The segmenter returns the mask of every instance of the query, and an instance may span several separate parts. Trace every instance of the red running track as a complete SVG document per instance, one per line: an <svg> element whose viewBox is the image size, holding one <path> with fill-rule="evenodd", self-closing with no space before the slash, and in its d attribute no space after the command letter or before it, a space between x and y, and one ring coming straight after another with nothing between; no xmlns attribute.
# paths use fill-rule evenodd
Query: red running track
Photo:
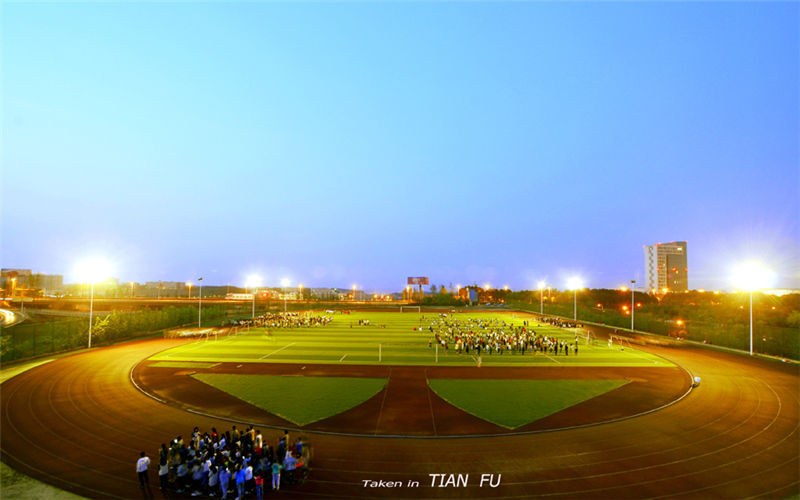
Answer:
<svg viewBox="0 0 800 500"><path fill-rule="evenodd" d="M303 486L282 490L281 496L328 498L376 497L435 498L460 497L513 498L547 497L586 498L783 498L800 493L800 373L797 366L696 348L649 348L702 377L702 384L681 401L655 413L600 426L519 436L443 439L398 439L313 435L314 459L310 480ZM141 498L134 466L141 449L154 456L160 444L179 434L187 435L194 426L229 428L231 423L199 416L158 402L140 393L130 382L130 371L137 362L175 342L155 339L95 350L52 361L8 380L1 387L2 412L0 442L3 462L30 476L84 496L96 498ZM467 486L432 487L430 474L469 474ZM370 488L364 481L400 481L399 488ZM480 474L493 474L498 487L480 486ZM265 438L275 442L280 431L266 431Z"/></svg>

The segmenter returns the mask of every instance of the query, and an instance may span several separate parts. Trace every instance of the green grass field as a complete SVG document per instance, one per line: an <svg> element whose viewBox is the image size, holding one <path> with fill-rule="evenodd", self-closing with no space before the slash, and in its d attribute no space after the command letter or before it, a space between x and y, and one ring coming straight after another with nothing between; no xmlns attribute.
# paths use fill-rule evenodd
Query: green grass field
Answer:
<svg viewBox="0 0 800 500"><path fill-rule="evenodd" d="M471 380L447 379L431 379L428 384L434 392L449 403L475 416L509 429L514 429L615 389L629 383L625 380Z"/></svg>
<svg viewBox="0 0 800 500"><path fill-rule="evenodd" d="M332 322L325 326L283 329L254 328L235 335L200 341L165 351L149 359L153 360L175 362L240 362L436 366L474 366L478 359L472 354L457 354L451 349L449 353L428 345L432 335L428 330L414 331L415 327L428 326L422 316L429 318L436 313L354 312L350 314L341 314L337 312ZM482 366L640 366L653 367L673 365L664 359L627 347L622 351L618 345L610 347L604 342L586 343L585 336L581 336L579 355L524 354L482 355ZM477 319L501 318L516 325L521 325L523 320L518 314L507 312L488 313L470 312L453 315L460 319L472 318ZM558 337L566 341L574 342L575 334L573 330L543 325L539 327L534 321L531 325L539 334ZM370 326L358 326L361 319L370 319Z"/></svg>
<svg viewBox="0 0 800 500"><path fill-rule="evenodd" d="M193 375L194 378L298 425L303 426L348 410L362 403L383 389L387 381L383 378L322 377L216 374L202 373Z"/></svg>

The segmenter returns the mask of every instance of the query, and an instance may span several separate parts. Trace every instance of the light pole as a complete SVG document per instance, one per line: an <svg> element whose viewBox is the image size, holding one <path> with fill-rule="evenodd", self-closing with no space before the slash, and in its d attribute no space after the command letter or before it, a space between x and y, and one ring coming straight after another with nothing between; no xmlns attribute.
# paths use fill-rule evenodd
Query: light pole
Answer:
<svg viewBox="0 0 800 500"><path fill-rule="evenodd" d="M281 282L283 294L284 302L284 313L288 312L287 311L287 302L286 289L290 283L288 279L284 278Z"/></svg>
<svg viewBox="0 0 800 500"><path fill-rule="evenodd" d="M252 288L252 318L255 318L255 301L256 289L260 284L260 277L256 275L249 276L245 285L246 288Z"/></svg>
<svg viewBox="0 0 800 500"><path fill-rule="evenodd" d="M198 303L198 328L201 328L201 319L202 297L202 283L203 277L199 277L198 280L198 288L199 292L198 297L199 302Z"/></svg>
<svg viewBox="0 0 800 500"><path fill-rule="evenodd" d="M749 292L749 319L750 341L750 355L753 356L753 291L752 288Z"/></svg>
<svg viewBox="0 0 800 500"><path fill-rule="evenodd" d="M540 293L540 316L543 316L543 293L545 285L545 281L540 281L538 284L539 289Z"/></svg>
<svg viewBox="0 0 800 500"><path fill-rule="evenodd" d="M90 285L90 309L89 320L88 343L88 348L91 348L92 335L93 315L93 290L94 284L93 281Z"/></svg>
<svg viewBox="0 0 800 500"><path fill-rule="evenodd" d="M753 291L769 286L774 279L774 273L759 262L751 261L745 263L738 268L735 274L735 282L743 289L749 291L749 323L750 345L750 355L753 356Z"/></svg>
<svg viewBox="0 0 800 500"><path fill-rule="evenodd" d="M635 317L635 298L634 300L635 292L635 287L636 281L631 279L631 331L634 332L635 330L634 315Z"/></svg>
<svg viewBox="0 0 800 500"><path fill-rule="evenodd" d="M574 293L574 320L577 324L577 290L582 287L582 283L580 278L574 277L568 281L568 287L573 289Z"/></svg>
<svg viewBox="0 0 800 500"><path fill-rule="evenodd" d="M90 285L90 302L88 340L88 348L91 348L92 340L93 312L93 294L94 284L105 280L109 274L107 264L101 260L86 260L78 264L77 269L77 274L85 279L84 283L88 282Z"/></svg>
<svg viewBox="0 0 800 500"><path fill-rule="evenodd" d="M134 282L130 282L131 292L131 298L134 298Z"/></svg>
<svg viewBox="0 0 800 500"><path fill-rule="evenodd" d="M190 281L185 283L188 289L188 298L191 299L191 289L193 285L194 284Z"/></svg>

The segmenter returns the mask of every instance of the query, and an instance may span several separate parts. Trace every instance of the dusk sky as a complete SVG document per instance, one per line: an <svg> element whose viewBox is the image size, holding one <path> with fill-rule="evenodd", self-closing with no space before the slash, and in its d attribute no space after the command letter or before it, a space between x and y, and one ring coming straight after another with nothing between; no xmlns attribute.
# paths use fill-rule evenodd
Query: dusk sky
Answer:
<svg viewBox="0 0 800 500"><path fill-rule="evenodd" d="M777 273L776 287L800 288L800 4L752 2L467 2L21 3L1 3L2 223L0 265L65 275L65 282L78 281L72 269L83 257L103 256L121 281L187 281L204 275L204 283L243 285L247 275L257 272L269 286L287 277L294 284L400 291L408 276L429 276L434 284L485 284L531 290L540 279L563 290L567 276L579 274L590 288L616 287L644 277L644 244L687 240L690 288L732 288L730 277L737 262L758 257Z"/></svg>

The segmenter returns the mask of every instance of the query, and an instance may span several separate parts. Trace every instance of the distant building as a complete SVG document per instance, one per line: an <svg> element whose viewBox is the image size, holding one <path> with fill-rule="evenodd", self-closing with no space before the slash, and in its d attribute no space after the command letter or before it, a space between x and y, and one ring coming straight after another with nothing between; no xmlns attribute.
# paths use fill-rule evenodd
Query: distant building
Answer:
<svg viewBox="0 0 800 500"><path fill-rule="evenodd" d="M660 243L644 247L645 257L646 285L648 291L655 291L659 293L689 291L688 275L687 242L678 241L680 242Z"/></svg>
<svg viewBox="0 0 800 500"><path fill-rule="evenodd" d="M2 269L0 272L0 288L7 289L10 294L13 288L14 294L26 295L35 294L42 294L47 295L60 293L64 292L63 275L51 275L33 272L29 269Z"/></svg>

